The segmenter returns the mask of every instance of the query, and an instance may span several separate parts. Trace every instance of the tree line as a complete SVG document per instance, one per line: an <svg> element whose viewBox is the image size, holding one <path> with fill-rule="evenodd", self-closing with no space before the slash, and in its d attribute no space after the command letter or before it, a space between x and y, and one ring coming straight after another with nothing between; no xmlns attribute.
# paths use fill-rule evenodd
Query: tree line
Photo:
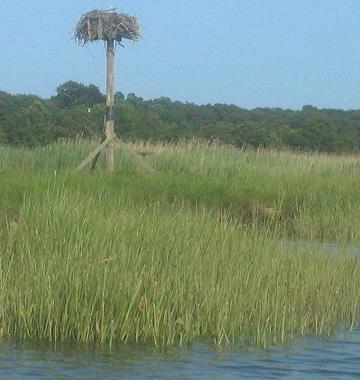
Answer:
<svg viewBox="0 0 360 380"><path fill-rule="evenodd" d="M146 100L132 93L126 96L118 91L115 95L116 134L127 140L145 140L175 142L181 139L197 138L226 143L239 147L261 147L286 148L313 151L340 152L355 152L360 150L360 110L318 109L312 106L305 106L300 110L272 108L258 108L247 110L234 105L220 104L197 105L193 103L174 101L166 97L150 100ZM0 91L0 144L20 145L31 147L52 142L62 138L91 137L99 137L102 133L105 108L105 97L96 85L86 85L73 81L69 81L60 85L56 90L56 95L47 100L33 95L13 95Z"/></svg>

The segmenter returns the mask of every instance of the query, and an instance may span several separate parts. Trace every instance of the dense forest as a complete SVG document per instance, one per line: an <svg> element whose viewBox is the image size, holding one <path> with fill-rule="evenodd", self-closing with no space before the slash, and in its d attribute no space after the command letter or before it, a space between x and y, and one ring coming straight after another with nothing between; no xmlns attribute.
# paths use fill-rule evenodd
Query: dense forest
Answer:
<svg viewBox="0 0 360 380"><path fill-rule="evenodd" d="M258 108L251 110L244 109L234 105L217 104L199 105L174 101L166 97L150 100L146 100L133 94L124 95L118 91L115 96L116 129L118 135L127 140L176 141L180 139L198 138L227 143L239 147L268 147L335 152L360 151L360 110L317 109L311 106L304 106L301 111L273 108ZM41 144L46 144L62 138L97 137L102 134L105 97L95 85L86 85L73 81L68 81L56 88L56 95L49 99L45 99L32 95L13 95L0 91L0 144L22 145L31 147Z"/></svg>

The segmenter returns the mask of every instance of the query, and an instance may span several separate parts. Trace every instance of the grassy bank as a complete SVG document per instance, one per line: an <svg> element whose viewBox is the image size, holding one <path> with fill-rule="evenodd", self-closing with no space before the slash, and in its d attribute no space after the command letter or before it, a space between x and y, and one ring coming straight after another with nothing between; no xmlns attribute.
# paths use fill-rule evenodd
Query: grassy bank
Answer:
<svg viewBox="0 0 360 380"><path fill-rule="evenodd" d="M165 345L211 337L220 343L239 342L263 345L288 341L292 336L310 334L331 334L339 327L353 327L359 325L360 259L347 251L345 243L360 243L359 213L360 158L355 156L308 155L285 152L238 151L229 147L209 146L194 142L175 146L137 144L135 148L145 154L157 170L155 177L141 172L126 154L118 153L116 171L112 176L102 172L75 174L72 169L90 148L89 144L58 144L30 151L0 147L0 237L0 335L5 338L59 342L104 343L142 341ZM319 254L316 247L286 244L293 239L335 242L340 245L337 254Z"/></svg>

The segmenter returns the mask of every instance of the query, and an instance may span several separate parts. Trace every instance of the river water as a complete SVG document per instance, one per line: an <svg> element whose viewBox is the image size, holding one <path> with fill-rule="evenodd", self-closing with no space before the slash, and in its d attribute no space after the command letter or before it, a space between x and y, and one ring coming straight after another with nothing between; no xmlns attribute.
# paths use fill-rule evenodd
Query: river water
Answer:
<svg viewBox="0 0 360 380"><path fill-rule="evenodd" d="M294 380L313 379L360 379L360 330L347 334L343 334L331 339L307 338L296 339L289 347L275 347L265 350L257 349L239 350L234 347L219 349L197 343L182 349L171 348L166 352L138 346L106 351L71 349L50 350L43 347L34 348L5 345L0 346L0 379L8 380L33 379L77 379L188 379L290 379Z"/></svg>

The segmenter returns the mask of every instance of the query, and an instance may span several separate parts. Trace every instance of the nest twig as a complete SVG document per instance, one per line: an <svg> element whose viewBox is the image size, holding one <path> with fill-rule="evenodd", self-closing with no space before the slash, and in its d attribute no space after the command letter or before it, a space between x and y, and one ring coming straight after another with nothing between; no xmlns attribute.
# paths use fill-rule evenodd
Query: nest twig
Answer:
<svg viewBox="0 0 360 380"><path fill-rule="evenodd" d="M127 14L115 12L114 10L103 11L99 10L93 10L82 15L78 23L75 28L74 37L78 42L84 44L99 40L113 40L120 43L123 39L127 39L135 41L139 39L140 35L140 29L136 17Z"/></svg>

